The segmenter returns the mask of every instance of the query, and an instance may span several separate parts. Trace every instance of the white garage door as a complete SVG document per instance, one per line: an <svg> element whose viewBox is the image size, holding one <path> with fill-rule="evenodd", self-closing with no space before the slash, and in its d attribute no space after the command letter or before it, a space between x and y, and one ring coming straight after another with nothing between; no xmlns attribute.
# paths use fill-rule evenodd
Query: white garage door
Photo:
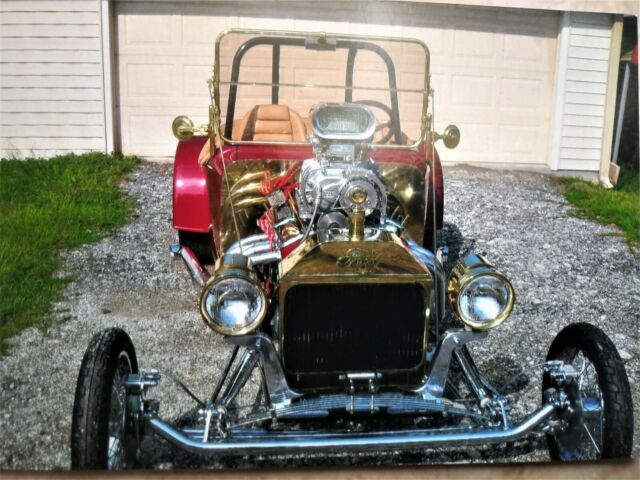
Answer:
<svg viewBox="0 0 640 480"><path fill-rule="evenodd" d="M462 130L462 142L456 150L441 153L445 161L521 164L547 164L558 24L557 14L536 11L397 3L368 5L359 3L315 3L313 10L305 3L243 4L207 4L139 2L128 1L116 4L117 105L123 152L152 157L172 157L176 144L170 132L171 120L178 114L189 114L197 123L206 121L208 101L206 80L211 74L214 40L221 30L232 28L287 29L416 37L425 41L431 50L432 82L436 97L436 127L441 130L447 123L456 123Z"/></svg>

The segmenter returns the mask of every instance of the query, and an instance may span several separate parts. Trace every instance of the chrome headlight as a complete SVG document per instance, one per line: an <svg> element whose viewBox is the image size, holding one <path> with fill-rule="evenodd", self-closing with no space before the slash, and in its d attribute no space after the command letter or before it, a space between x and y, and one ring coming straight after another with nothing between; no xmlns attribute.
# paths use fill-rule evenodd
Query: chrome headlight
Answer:
<svg viewBox="0 0 640 480"><path fill-rule="evenodd" d="M449 279L448 292L450 302L454 311L463 322L470 327L477 330L486 330L497 326L508 317L512 310L515 298L512 286L508 279L496 269L483 257L474 253L470 253L458 262L454 268Z"/></svg>
<svg viewBox="0 0 640 480"><path fill-rule="evenodd" d="M240 255L225 255L219 267L214 275L203 288L200 298L200 310L205 323L216 332L231 336L246 334L258 327L265 317L267 305L267 301L264 291L257 282L254 273L247 267L247 257Z"/></svg>

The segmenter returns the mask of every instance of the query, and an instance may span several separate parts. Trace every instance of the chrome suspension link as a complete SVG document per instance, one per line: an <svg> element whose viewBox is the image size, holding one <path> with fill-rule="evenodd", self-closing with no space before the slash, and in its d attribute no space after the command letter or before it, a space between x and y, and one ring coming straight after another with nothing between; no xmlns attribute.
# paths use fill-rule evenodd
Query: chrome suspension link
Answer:
<svg viewBox="0 0 640 480"><path fill-rule="evenodd" d="M259 359L259 355L256 350L246 349L243 353L241 358L233 373L229 382L224 392L217 403L224 407L229 407L249 379Z"/></svg>

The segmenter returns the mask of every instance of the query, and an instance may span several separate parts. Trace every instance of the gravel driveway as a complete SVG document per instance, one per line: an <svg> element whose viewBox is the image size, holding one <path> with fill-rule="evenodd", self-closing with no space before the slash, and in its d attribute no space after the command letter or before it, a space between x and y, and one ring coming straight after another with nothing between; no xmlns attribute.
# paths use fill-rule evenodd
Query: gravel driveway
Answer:
<svg viewBox="0 0 640 480"><path fill-rule="evenodd" d="M65 469L69 467L69 438L75 382L85 348L95 332L109 326L125 327L134 341L142 367L157 367L164 375L160 388L153 392L161 401L161 416L172 420L193 404L166 374L175 373L201 397L212 390L211 374L223 365L229 347L201 323L196 308L197 292L182 264L170 258L167 246L176 239L171 227L171 165L143 164L125 187L140 201L134 221L102 242L67 254L66 271L76 276L58 309L67 320L45 334L30 328L12 340L12 354L0 359L0 469ZM532 410L539 402L540 364L556 331L574 321L589 321L603 328L619 348L632 384L635 408L634 457L640 452L640 344L639 339L640 267L613 229L571 216L571 209L546 175L459 167L446 170L445 238L457 248L476 248L511 278L517 294L517 304L510 319L490 334L488 342L472 347L481 369L498 384L520 370L525 373L512 390L516 415ZM381 455L302 456L283 458L242 457L221 462L208 460L204 467L252 466L386 464L455 461L523 461L547 459L546 450L534 451L535 445L525 442L513 446L472 450L462 453L389 452ZM198 459L175 457L160 443L150 466L165 468L201 465Z"/></svg>

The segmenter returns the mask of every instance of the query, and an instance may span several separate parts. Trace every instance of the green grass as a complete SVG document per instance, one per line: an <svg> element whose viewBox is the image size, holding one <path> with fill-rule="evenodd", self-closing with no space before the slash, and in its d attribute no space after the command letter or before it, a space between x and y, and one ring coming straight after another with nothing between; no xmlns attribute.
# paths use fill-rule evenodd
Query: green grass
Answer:
<svg viewBox="0 0 640 480"><path fill-rule="evenodd" d="M621 230L624 237L631 247L640 248L640 179L637 172L629 167L622 167L616 188L608 189L591 182L576 178L560 178L559 180L564 190L564 195L569 202L577 207L576 216L593 220L605 225L615 225Z"/></svg>
<svg viewBox="0 0 640 480"><path fill-rule="evenodd" d="M62 298L63 289L70 279L54 275L62 265L61 251L98 240L126 223L136 202L120 188L120 182L140 163L138 158L96 153L80 155L67 155L48 159L0 160L0 355L7 352L7 338L30 326L45 328L61 316L52 313L52 304Z"/></svg>

